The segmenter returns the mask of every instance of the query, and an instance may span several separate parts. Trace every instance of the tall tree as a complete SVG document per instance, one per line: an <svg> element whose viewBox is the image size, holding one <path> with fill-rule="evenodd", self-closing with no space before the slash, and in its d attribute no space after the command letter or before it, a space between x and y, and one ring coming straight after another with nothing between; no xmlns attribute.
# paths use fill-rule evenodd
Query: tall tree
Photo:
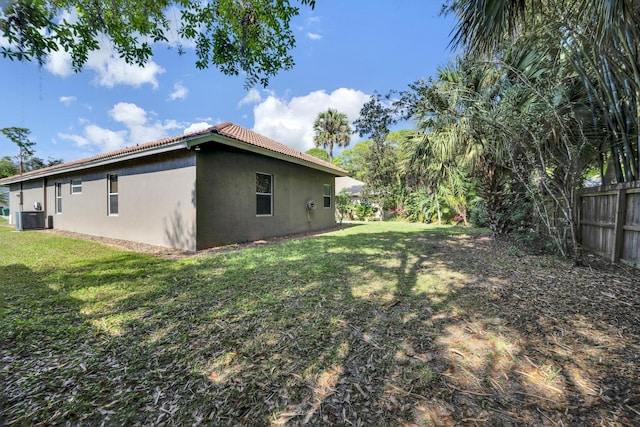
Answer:
<svg viewBox="0 0 640 427"><path fill-rule="evenodd" d="M464 46L469 55L491 58L502 57L505 47L521 40L554 49L562 54L567 60L564 66L579 76L582 89L588 96L592 128L600 132L600 140L609 142L600 147L600 166L602 174L606 157L610 158L618 182L640 180L640 44L640 2L621 0L602 1L598 0L578 0L569 2L561 0L456 0L450 2L449 11L457 15L459 22L453 40L454 45Z"/></svg>
<svg viewBox="0 0 640 427"><path fill-rule="evenodd" d="M471 125L471 118L464 115L471 104L470 93L478 88L474 86L465 69L459 66L447 66L439 69L438 80L428 82L420 81L410 85L412 94L403 94L405 101L410 99L412 104L409 108L418 127L418 132L408 136L402 143L404 155L402 166L407 179L407 183L413 191L421 189L433 204L440 220L440 200L444 201L466 223L468 207L467 195L473 186L472 177L476 175L473 167L474 155L478 154L477 148L482 146L481 140L471 132L478 129L477 125ZM503 233L504 228L500 222L494 219L499 215L491 215L490 228L497 234ZM488 203L491 214L502 209L502 204ZM484 185L486 200L491 200L490 193L491 185ZM478 181L487 180L488 176L478 172Z"/></svg>
<svg viewBox="0 0 640 427"><path fill-rule="evenodd" d="M270 78L279 71L290 69L294 64L289 52L296 44L290 25L291 19L299 14L300 10L294 3L313 8L316 0L168 0L150 1L140 0L118 1L56 0L14 0L0 3L0 34L9 42L0 46L0 55L13 60L36 60L42 65L51 52L66 51L71 55L73 67L78 72L87 61L90 52L99 49L101 40L105 37L113 44L119 55L129 63L144 65L153 56L153 43L168 42L178 37L186 42L195 44L198 68L216 67L228 75L246 74L245 86L251 87L258 83L266 86ZM177 42L178 52L183 53L182 43Z"/></svg>
<svg viewBox="0 0 640 427"><path fill-rule="evenodd" d="M314 131L314 143L316 147L328 148L329 158L333 162L333 150L334 146L345 147L350 144L352 131L350 127L347 115L339 112L335 109L329 108L327 111L319 113L317 118L314 123L313 127Z"/></svg>
<svg viewBox="0 0 640 427"><path fill-rule="evenodd" d="M33 147L35 143L29 139L30 130L26 128L12 127L0 129L0 133L4 134L6 138L15 143L19 149L19 173L24 173L24 162L26 158L32 156L35 151Z"/></svg>
<svg viewBox="0 0 640 427"><path fill-rule="evenodd" d="M499 60L476 62L467 59L453 68L441 70L437 82L413 84L415 105L411 108L425 137L408 148L411 171L427 181L427 185L452 190L445 197L463 195L464 186L456 185L460 170L476 178L489 218L489 226L497 234L531 225L532 213L536 216L538 226L561 253L568 256L578 255L573 191L579 186L585 171L595 158L593 148L597 147L588 116L588 103L585 91L581 90L579 77L568 69L565 55L540 43L528 43L524 40L504 49Z"/></svg>
<svg viewBox="0 0 640 427"><path fill-rule="evenodd" d="M390 100L390 94L384 97L376 93L361 107L359 118L354 122L356 130L360 136L370 136L373 142L364 154L364 161L365 167L362 173L362 179L366 185L366 191L370 197L381 203L384 209L395 208L402 194L402 178L399 173L398 160L398 138L390 137L390 127L399 121L399 115L397 105Z"/></svg>
<svg viewBox="0 0 640 427"><path fill-rule="evenodd" d="M356 131L361 136L369 135L376 145L384 142L389 132L391 126L398 122L399 116L397 103L390 101L391 93L384 98L378 93L374 93L368 102L364 104L360 111L359 118L354 122Z"/></svg>

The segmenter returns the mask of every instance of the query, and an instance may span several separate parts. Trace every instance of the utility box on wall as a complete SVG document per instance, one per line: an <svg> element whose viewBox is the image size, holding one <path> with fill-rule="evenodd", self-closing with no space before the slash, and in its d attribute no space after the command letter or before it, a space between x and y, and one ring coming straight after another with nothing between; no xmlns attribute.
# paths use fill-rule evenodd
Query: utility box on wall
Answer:
<svg viewBox="0 0 640 427"><path fill-rule="evenodd" d="M45 229L45 213L42 211L24 211L16 213L16 230L23 231L21 230L41 229Z"/></svg>

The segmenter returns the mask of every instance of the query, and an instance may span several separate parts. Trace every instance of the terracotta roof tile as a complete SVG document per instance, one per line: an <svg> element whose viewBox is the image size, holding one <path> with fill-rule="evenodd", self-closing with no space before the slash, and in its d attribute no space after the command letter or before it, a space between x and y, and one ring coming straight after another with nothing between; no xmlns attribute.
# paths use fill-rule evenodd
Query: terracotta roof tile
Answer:
<svg viewBox="0 0 640 427"><path fill-rule="evenodd" d="M207 129L183 135L166 138L113 151L104 153L94 156L64 163L23 173L20 178L28 179L31 176L53 173L58 170L63 170L71 167L84 165L103 160L114 158L128 154L145 151L149 149L171 144L179 141L185 139L202 134L210 133L212 128ZM5 178L5 179L16 178L17 176Z"/></svg>
<svg viewBox="0 0 640 427"><path fill-rule="evenodd" d="M228 122L187 134L166 138L113 151L86 158L27 172L19 176L19 180L15 181L18 176L8 177L0 180L0 184L4 181L18 182L28 179L33 176L49 175L59 170L63 171L68 168L116 158L133 153L146 151L203 135L212 134L217 134L231 138L250 145L263 148L267 150L307 162L333 170L338 174L346 174L347 171L314 157L235 124Z"/></svg>
<svg viewBox="0 0 640 427"><path fill-rule="evenodd" d="M337 173L346 174L347 171L332 164L300 151L240 126L229 122L214 126L212 129L218 134L262 148L266 149L270 151L305 161L335 170Z"/></svg>

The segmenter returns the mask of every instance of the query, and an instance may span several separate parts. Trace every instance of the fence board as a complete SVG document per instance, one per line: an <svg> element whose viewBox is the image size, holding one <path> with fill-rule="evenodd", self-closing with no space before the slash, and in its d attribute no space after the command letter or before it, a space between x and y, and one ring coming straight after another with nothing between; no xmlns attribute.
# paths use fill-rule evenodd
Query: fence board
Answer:
<svg viewBox="0 0 640 427"><path fill-rule="evenodd" d="M577 204L580 208L579 217L579 236L582 247L616 262L620 261L640 269L640 181L632 183L626 183L583 190L577 194L579 199Z"/></svg>

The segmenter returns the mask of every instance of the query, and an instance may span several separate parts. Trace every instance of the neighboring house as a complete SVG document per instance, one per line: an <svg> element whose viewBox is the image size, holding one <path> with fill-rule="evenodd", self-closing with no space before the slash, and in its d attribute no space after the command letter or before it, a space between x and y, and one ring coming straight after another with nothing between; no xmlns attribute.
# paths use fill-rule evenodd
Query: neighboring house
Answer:
<svg viewBox="0 0 640 427"><path fill-rule="evenodd" d="M365 185L365 183L351 177L346 176L343 176L335 178L335 193L339 195L343 190L351 196L354 203L358 203L362 200L362 196ZM384 213L379 204L375 202L371 205L378 209L372 218L382 220Z"/></svg>
<svg viewBox="0 0 640 427"><path fill-rule="evenodd" d="M0 216L5 216L5 212L9 211L8 210L9 191L8 188L4 187L0 187Z"/></svg>
<svg viewBox="0 0 640 427"><path fill-rule="evenodd" d="M47 225L57 229L189 250L196 250L231 243L249 241L289 234L327 229L335 225L334 209L335 177L345 175L347 171L234 124L224 123L202 131L143 144L96 156L1 179L0 185L9 185L11 218L15 221L18 212L39 211L47 218ZM311 210L309 201L314 201L316 208Z"/></svg>
<svg viewBox="0 0 640 427"><path fill-rule="evenodd" d="M335 190L336 194L340 193L344 190L356 201L360 199L360 196L364 188L365 183L351 177L346 176L342 176L335 179Z"/></svg>

